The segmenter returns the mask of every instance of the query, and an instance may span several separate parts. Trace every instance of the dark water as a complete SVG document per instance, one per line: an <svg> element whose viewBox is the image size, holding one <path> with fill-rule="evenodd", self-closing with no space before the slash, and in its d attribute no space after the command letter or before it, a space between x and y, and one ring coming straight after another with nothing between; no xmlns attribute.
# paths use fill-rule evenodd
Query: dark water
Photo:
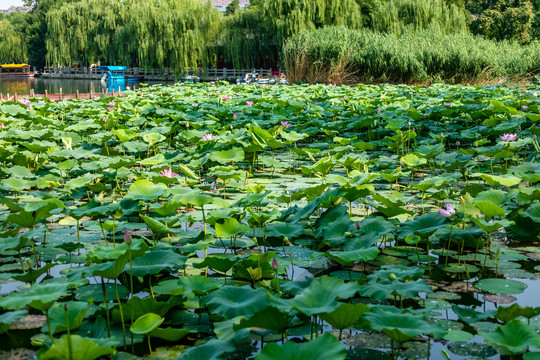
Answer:
<svg viewBox="0 0 540 360"><path fill-rule="evenodd" d="M62 79L30 78L4 78L0 77L0 92L4 95L8 93L12 95L16 93L20 95L30 94L30 89L34 89L34 94L44 94L46 89L49 94L58 94L62 88L62 94L75 94L78 89L80 93L101 93L102 89L112 91L113 87L116 92L120 87L120 91L124 91L128 88L132 89L139 86L140 81L130 82L123 81L107 82L99 80L77 79ZM144 83L150 84L169 83L164 81L159 82L141 81Z"/></svg>

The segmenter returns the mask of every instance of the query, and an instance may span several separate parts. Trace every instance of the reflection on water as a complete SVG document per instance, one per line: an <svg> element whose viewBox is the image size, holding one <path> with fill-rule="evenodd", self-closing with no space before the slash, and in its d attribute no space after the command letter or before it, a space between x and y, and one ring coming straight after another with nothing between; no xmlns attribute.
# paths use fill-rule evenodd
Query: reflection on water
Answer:
<svg viewBox="0 0 540 360"><path fill-rule="evenodd" d="M139 82L111 81L106 82L99 80L77 79L52 79L29 77L31 78L4 78L0 77L0 93L5 94L12 94L16 93L19 95L30 94L30 89L34 89L34 94L44 94L46 89L49 94L55 94L60 93L61 88L63 94L75 94L78 89L80 93L100 93L107 90L111 92L113 88L116 92L120 87L120 91L125 91L127 87L133 89L134 86L139 88ZM144 83L155 84L167 82L151 82L143 81Z"/></svg>

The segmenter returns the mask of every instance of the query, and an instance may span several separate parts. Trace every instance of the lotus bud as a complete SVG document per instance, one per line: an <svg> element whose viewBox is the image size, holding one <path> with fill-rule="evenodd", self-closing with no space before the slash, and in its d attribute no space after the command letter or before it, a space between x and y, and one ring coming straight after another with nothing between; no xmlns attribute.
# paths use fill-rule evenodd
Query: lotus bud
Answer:
<svg viewBox="0 0 540 360"><path fill-rule="evenodd" d="M234 125L230 124L230 129L233 130L233 126Z"/></svg>
<svg viewBox="0 0 540 360"><path fill-rule="evenodd" d="M533 136L533 140L537 140L537 136L535 133Z"/></svg>
<svg viewBox="0 0 540 360"><path fill-rule="evenodd" d="M132 237L131 233L127 230L125 230L124 233L124 240L126 244L131 245L132 241Z"/></svg>
<svg viewBox="0 0 540 360"><path fill-rule="evenodd" d="M443 132L440 133L441 138L445 137L444 136Z"/></svg>
<svg viewBox="0 0 540 360"><path fill-rule="evenodd" d="M279 267L278 261L277 260L275 256L272 260L271 266L274 271L277 271Z"/></svg>
<svg viewBox="0 0 540 360"><path fill-rule="evenodd" d="M410 128L411 124L411 121L408 121L408 125Z"/></svg>
<svg viewBox="0 0 540 360"><path fill-rule="evenodd" d="M463 196L460 196L460 199L462 203L465 203L465 198L464 200Z"/></svg>
<svg viewBox="0 0 540 360"><path fill-rule="evenodd" d="M461 145L460 142L461 141L456 141L455 145L457 146L455 147L459 147Z"/></svg>
<svg viewBox="0 0 540 360"><path fill-rule="evenodd" d="M288 237L284 237L283 240L285 244L286 245L290 245L290 243Z"/></svg>
<svg viewBox="0 0 540 360"><path fill-rule="evenodd" d="M356 229L359 230L360 230L360 225L359 221L356 221Z"/></svg>
<svg viewBox="0 0 540 360"><path fill-rule="evenodd" d="M185 124L186 128L189 128L189 123L187 120Z"/></svg>
<svg viewBox="0 0 540 360"><path fill-rule="evenodd" d="M66 302L64 305L65 312L66 311L67 313L68 309L68 306Z"/></svg>

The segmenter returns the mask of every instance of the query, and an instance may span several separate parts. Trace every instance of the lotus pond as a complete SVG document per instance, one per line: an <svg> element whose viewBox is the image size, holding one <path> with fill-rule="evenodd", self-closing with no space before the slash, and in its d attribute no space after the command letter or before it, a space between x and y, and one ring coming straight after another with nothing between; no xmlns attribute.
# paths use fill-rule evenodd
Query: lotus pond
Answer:
<svg viewBox="0 0 540 360"><path fill-rule="evenodd" d="M217 84L154 86L126 93L126 97L59 102L37 99L0 103L0 335L1 358L78 359L334 359L540 359L540 194L539 132L540 87L468 86L435 85L428 88L392 85L341 87L319 85L280 87L236 86Z"/></svg>

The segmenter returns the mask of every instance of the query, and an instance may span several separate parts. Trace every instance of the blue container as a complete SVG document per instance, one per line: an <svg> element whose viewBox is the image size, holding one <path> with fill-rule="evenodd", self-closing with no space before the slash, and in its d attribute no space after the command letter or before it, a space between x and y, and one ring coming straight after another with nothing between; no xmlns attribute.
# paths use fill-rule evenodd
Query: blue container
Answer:
<svg viewBox="0 0 540 360"><path fill-rule="evenodd" d="M125 70L128 68L125 66L99 66L102 75L101 79L103 80L112 81L124 80L125 78Z"/></svg>

